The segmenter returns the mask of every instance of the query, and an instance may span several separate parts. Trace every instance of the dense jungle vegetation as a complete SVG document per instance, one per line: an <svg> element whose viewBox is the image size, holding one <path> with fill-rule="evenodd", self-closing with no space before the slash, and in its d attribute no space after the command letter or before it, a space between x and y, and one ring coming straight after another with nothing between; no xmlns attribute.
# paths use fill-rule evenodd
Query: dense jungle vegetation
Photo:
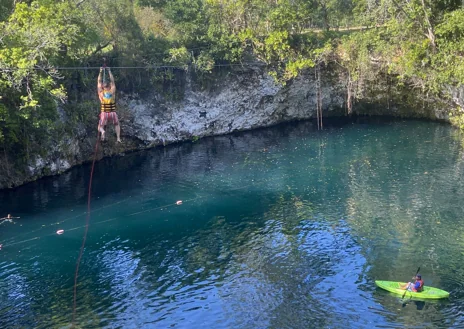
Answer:
<svg viewBox="0 0 464 329"><path fill-rule="evenodd" d="M156 0L0 0L0 153L18 155L26 162L32 149L37 151L42 141L58 136L70 127L69 123L96 119L98 109L82 95L95 89L98 69L84 69L101 66L103 57L108 58L108 66L131 67L146 67L150 69L122 69L115 71L119 90L140 92L175 81L177 76L189 70L202 79L208 79L217 69L241 65L262 64L282 84L308 68L334 64L346 71L348 100L361 98L364 83L375 83L377 77L388 75L393 83L407 85L421 93L447 98L449 88L460 86L464 80L464 3L460 0ZM455 110L455 123L459 124L460 112ZM77 66L79 70L63 69Z"/></svg>

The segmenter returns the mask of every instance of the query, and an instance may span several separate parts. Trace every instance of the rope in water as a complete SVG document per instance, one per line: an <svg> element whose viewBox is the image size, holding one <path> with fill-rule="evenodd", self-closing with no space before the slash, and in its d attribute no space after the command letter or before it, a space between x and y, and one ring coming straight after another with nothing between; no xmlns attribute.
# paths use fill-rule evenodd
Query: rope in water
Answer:
<svg viewBox="0 0 464 329"><path fill-rule="evenodd" d="M35 237L15 242L10 243L10 241L15 241L16 239L42 231L48 227L60 225L64 223L81 217L86 215L87 211L86 211L74 216L66 218L60 221L47 225L43 225L38 229L27 232L21 233L15 236L15 239L6 240L3 244L9 246L20 244L30 241L35 240L41 237ZM123 203L129 200L131 196L130 197L111 203L105 205L91 211L91 213L94 213L119 204ZM51 234L46 234L43 236L55 235L56 233ZM69 229L72 230L74 229Z"/></svg>
<svg viewBox="0 0 464 329"><path fill-rule="evenodd" d="M88 194L87 207L87 214L84 234L78 258L76 263L76 267L74 279L74 289L73 304L73 308L72 327L74 327L76 314L77 287L77 283L79 267L83 254L86 240L88 231L90 218L91 192L94 168L95 165L98 148L100 134L98 131L95 147L94 155L91 170L89 182Z"/></svg>
<svg viewBox="0 0 464 329"><path fill-rule="evenodd" d="M146 209L140 210L136 212L121 216L111 218L100 221L94 222L93 225L96 225L113 221L120 219L123 217L130 217L144 213L157 210L171 208L169 207L177 206L176 202L171 203ZM61 224L70 220L78 218L84 215L111 207L115 205L127 202L127 201L133 197L129 197L124 199L101 207L93 211L67 218L59 222L48 225L47 227L52 226ZM5 241L4 246L12 246L22 244L49 236L56 236L56 232L46 234L10 243ZM265 179L258 181L253 181L253 183L234 188L230 188L227 190L228 192L235 191L248 188L265 183L272 182L277 179ZM198 196L187 200L183 200L183 204L184 204L205 198L214 198L215 196L208 195L210 196ZM73 228L66 229L66 232L77 230L86 227L84 226L71 227ZM46 228L45 226L41 228L24 234L30 234L35 233L42 230ZM153 190L149 190L145 192L149 192Z"/></svg>
<svg viewBox="0 0 464 329"><path fill-rule="evenodd" d="M161 209L166 209L173 206L177 205L177 203L168 204L147 209L128 214L123 217L129 217L143 213ZM8 247L21 244L32 241L37 240L44 237L51 236L56 236L56 232L51 233L41 236L32 237L32 238L10 243L5 243ZM93 225L96 225L109 222L114 221L121 218L121 216L115 217L96 222L93 223ZM114 203L105 206L98 209L99 210L110 207L116 204L122 203L130 198ZM195 198L184 200L183 199L183 203L194 201L198 199L205 198L205 196L200 196ZM79 226L67 229L66 228L66 232L77 230L86 227L85 225L83 226ZM61 223L71 219L75 219L80 217L83 215L77 215L79 216L72 217L62 221ZM36 232L39 230L28 232L31 233ZM51 225L56 225L55 223Z"/></svg>

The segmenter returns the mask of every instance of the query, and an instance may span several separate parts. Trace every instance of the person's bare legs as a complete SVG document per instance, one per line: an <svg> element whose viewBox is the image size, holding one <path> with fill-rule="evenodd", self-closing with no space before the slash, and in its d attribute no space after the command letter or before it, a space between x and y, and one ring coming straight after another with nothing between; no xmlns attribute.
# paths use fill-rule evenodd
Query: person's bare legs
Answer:
<svg viewBox="0 0 464 329"><path fill-rule="evenodd" d="M99 124L98 129L99 133L100 131L101 137L101 141L104 141L105 137L105 130L102 128L104 127Z"/></svg>
<svg viewBox="0 0 464 329"><path fill-rule="evenodd" d="M400 289L401 289L405 290L409 288L411 284L411 282L409 282L403 285L400 285Z"/></svg>
<svg viewBox="0 0 464 329"><path fill-rule="evenodd" d="M121 143L120 134L120 126L118 123L116 126L115 124L115 129L117 137L117 142Z"/></svg>

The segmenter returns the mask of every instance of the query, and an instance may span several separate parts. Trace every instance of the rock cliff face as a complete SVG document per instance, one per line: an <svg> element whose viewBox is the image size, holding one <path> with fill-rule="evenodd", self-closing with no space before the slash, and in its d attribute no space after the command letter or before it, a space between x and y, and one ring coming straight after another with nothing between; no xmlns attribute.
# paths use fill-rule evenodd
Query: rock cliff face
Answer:
<svg viewBox="0 0 464 329"><path fill-rule="evenodd" d="M199 90L188 75L185 84L185 92L181 101L165 101L161 95L154 93L147 98L142 99L132 95L119 96L118 115L120 115L123 144L116 144L112 126L108 127L107 142L96 144L96 127L79 127L77 135L65 136L46 147L46 155L36 157L24 168L19 168L0 177L0 188L17 186L44 176L58 174L76 165L93 160L95 145L98 149L97 159L130 151L137 150L204 137L269 126L284 122L316 118L317 94L314 72L309 71L283 86L277 83L261 69L246 68L248 69L231 72L211 90L205 91ZM443 107L434 101L416 97L413 93L377 84L364 89L362 102L354 106L354 111L361 114L392 115L407 117L420 117L448 120ZM342 74L327 69L322 75L321 90L323 116L346 116L346 85Z"/></svg>
<svg viewBox="0 0 464 329"><path fill-rule="evenodd" d="M301 76L285 87L274 82L273 78L260 71L246 71L234 76L230 76L211 91L195 91L190 80L187 81L184 98L181 102L163 103L155 99L149 100L126 100L132 117L125 124L125 134L150 146L175 142L207 136L225 134L235 131L246 130L274 125L282 122L312 118L315 114L316 104L316 89L314 81L305 76ZM326 115L339 115L343 113L344 95L327 81L322 85L323 109Z"/></svg>

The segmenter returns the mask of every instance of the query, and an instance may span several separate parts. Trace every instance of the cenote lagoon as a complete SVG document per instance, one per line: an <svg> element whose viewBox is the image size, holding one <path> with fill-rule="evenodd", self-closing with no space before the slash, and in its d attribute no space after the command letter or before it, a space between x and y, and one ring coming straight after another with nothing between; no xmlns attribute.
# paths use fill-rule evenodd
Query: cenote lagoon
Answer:
<svg viewBox="0 0 464 329"><path fill-rule="evenodd" d="M464 328L464 149L455 129L445 124L414 121L370 120L362 122L334 124L319 132L309 121L226 136L220 136L104 160L96 163L93 181L90 226L78 279L76 328ZM72 319L74 270L85 227L90 164L60 175L0 193L0 215L11 213L22 218L0 224L0 328L70 328ZM374 280L409 281L419 266L425 284L449 291L449 299L433 301L412 300L378 289ZM65 234L55 234L61 228Z"/></svg>

